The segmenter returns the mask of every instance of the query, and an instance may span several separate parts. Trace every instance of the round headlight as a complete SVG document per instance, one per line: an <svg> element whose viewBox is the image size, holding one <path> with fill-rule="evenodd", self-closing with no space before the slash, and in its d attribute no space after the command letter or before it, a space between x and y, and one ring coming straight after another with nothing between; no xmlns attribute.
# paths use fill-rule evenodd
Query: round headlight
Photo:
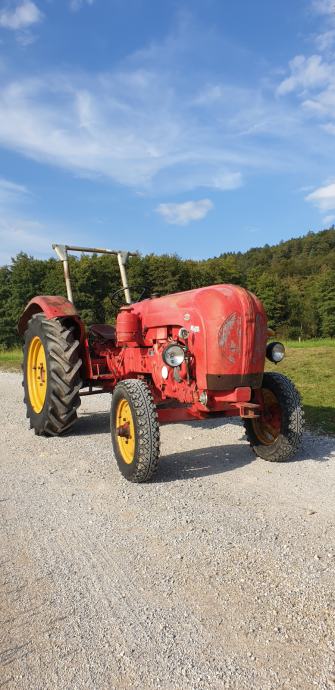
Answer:
<svg viewBox="0 0 335 690"><path fill-rule="evenodd" d="M278 363L283 360L283 359L285 355L285 348L283 344L279 342L272 342L267 345L266 351L266 355L269 360L275 363Z"/></svg>
<svg viewBox="0 0 335 690"><path fill-rule="evenodd" d="M165 348L162 354L163 359L166 364L172 367L177 367L181 365L184 360L185 356L184 351L182 347L176 344L171 344Z"/></svg>

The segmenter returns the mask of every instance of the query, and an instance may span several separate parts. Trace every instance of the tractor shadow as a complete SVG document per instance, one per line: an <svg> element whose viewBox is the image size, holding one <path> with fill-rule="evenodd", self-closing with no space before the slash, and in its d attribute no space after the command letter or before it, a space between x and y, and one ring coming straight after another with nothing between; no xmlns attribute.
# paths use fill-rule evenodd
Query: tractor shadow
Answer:
<svg viewBox="0 0 335 690"><path fill-rule="evenodd" d="M296 455L284 463L270 463L256 457L245 438L242 426L241 433L234 444L229 444L199 448L161 456L157 472L153 480L156 483L160 483L199 478L234 471L244 467L255 461L263 463L274 471L285 465L293 465L303 462L323 462L328 463L335 460L335 439L314 435L307 433L305 437L305 441Z"/></svg>
<svg viewBox="0 0 335 690"><path fill-rule="evenodd" d="M157 473L153 479L154 483L161 483L172 482L178 480L187 480L225 473L233 471L248 465L256 459L248 445L234 444L228 444L220 446L212 446L185 451L162 456L158 468Z"/></svg>
<svg viewBox="0 0 335 690"><path fill-rule="evenodd" d="M110 413L105 411L99 412L80 412L77 420L70 433L75 436L87 436L97 434L110 433Z"/></svg>
<svg viewBox="0 0 335 690"><path fill-rule="evenodd" d="M248 465L257 459L245 438L243 427L239 419L231 419L213 418L208 420L190 421L181 425L179 434L195 433L197 429L201 429L210 431L229 424L235 426L236 443L229 443L217 446L200 447L173 453L165 454L163 444L162 453L154 483L160 483L204 477L233 471ZM291 464L302 462L329 462L332 456L335 460L335 438L313 434L307 431L305 435L305 441L296 456L287 462ZM110 426L109 411L90 412L81 412L78 420L70 435L81 436L110 433ZM196 443L193 437L190 445Z"/></svg>

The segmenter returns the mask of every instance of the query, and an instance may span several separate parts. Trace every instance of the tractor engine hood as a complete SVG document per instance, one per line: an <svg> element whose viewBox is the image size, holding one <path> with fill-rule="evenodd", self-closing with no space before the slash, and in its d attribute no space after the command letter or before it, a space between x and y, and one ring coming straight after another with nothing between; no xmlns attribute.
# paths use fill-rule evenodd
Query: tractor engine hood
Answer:
<svg viewBox="0 0 335 690"><path fill-rule="evenodd" d="M190 352L194 355L196 368L196 381L199 388L211 390L226 390L241 386L260 387L262 383L267 337L267 318L262 304L258 298L247 290L235 285L221 284L147 300L133 305L134 312L141 318L142 332L149 334L160 329L177 326L186 328L189 332L188 345Z"/></svg>

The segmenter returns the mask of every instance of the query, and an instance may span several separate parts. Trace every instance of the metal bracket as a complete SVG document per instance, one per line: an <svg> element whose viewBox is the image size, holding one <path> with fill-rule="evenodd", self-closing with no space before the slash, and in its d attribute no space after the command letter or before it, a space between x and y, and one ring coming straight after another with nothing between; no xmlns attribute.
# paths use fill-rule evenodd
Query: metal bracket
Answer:
<svg viewBox="0 0 335 690"><path fill-rule="evenodd" d="M57 255L63 263L64 274L66 286L67 296L68 299L73 305L74 303L70 275L67 250L68 249L66 245L53 244L52 246L55 251Z"/></svg>
<svg viewBox="0 0 335 690"><path fill-rule="evenodd" d="M129 255L129 253L125 251L121 251L117 253L119 254L122 265L126 267L128 263Z"/></svg>
<svg viewBox="0 0 335 690"><path fill-rule="evenodd" d="M66 245L54 244L52 244L52 247L55 251L57 255L61 261L66 261L68 257L67 254L67 249Z"/></svg>

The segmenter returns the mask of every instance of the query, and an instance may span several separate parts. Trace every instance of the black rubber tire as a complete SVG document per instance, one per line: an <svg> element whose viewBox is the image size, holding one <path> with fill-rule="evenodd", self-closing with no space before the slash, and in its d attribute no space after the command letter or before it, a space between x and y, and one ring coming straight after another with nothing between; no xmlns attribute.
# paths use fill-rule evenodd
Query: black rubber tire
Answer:
<svg viewBox="0 0 335 690"><path fill-rule="evenodd" d="M271 372L266 372L263 377L262 387L271 391L276 397L281 409L281 425L280 434L271 445L262 444L256 433L251 419L244 419L244 425L247 438L255 454L265 460L273 462L284 462L295 455L301 443L304 427L304 413L299 393L292 381L281 373Z"/></svg>
<svg viewBox="0 0 335 690"><path fill-rule="evenodd" d="M127 480L137 483L149 481L157 469L160 450L160 434L158 418L155 404L150 390L146 383L141 380L133 379L127 379L118 383L113 392L111 406L111 435L114 454L119 468L122 474ZM118 438L116 431L116 419L118 404L123 399L127 400L132 414L135 431L135 448L133 461L129 464L125 462L119 449Z"/></svg>
<svg viewBox="0 0 335 690"><path fill-rule="evenodd" d="M80 405L79 391L82 385L80 374L82 363L80 355L80 343L75 337L74 326L68 325L57 319L47 320L43 314L38 313L29 320L25 335L25 340L23 350L23 376L24 400L27 410L27 416L30 421L30 427L34 429L37 435L56 436L66 431L73 425L77 418L77 409ZM27 364L29 344L35 336L39 337L43 344L46 356L47 378L47 386L45 402L40 413L35 412L30 402L27 378Z"/></svg>

